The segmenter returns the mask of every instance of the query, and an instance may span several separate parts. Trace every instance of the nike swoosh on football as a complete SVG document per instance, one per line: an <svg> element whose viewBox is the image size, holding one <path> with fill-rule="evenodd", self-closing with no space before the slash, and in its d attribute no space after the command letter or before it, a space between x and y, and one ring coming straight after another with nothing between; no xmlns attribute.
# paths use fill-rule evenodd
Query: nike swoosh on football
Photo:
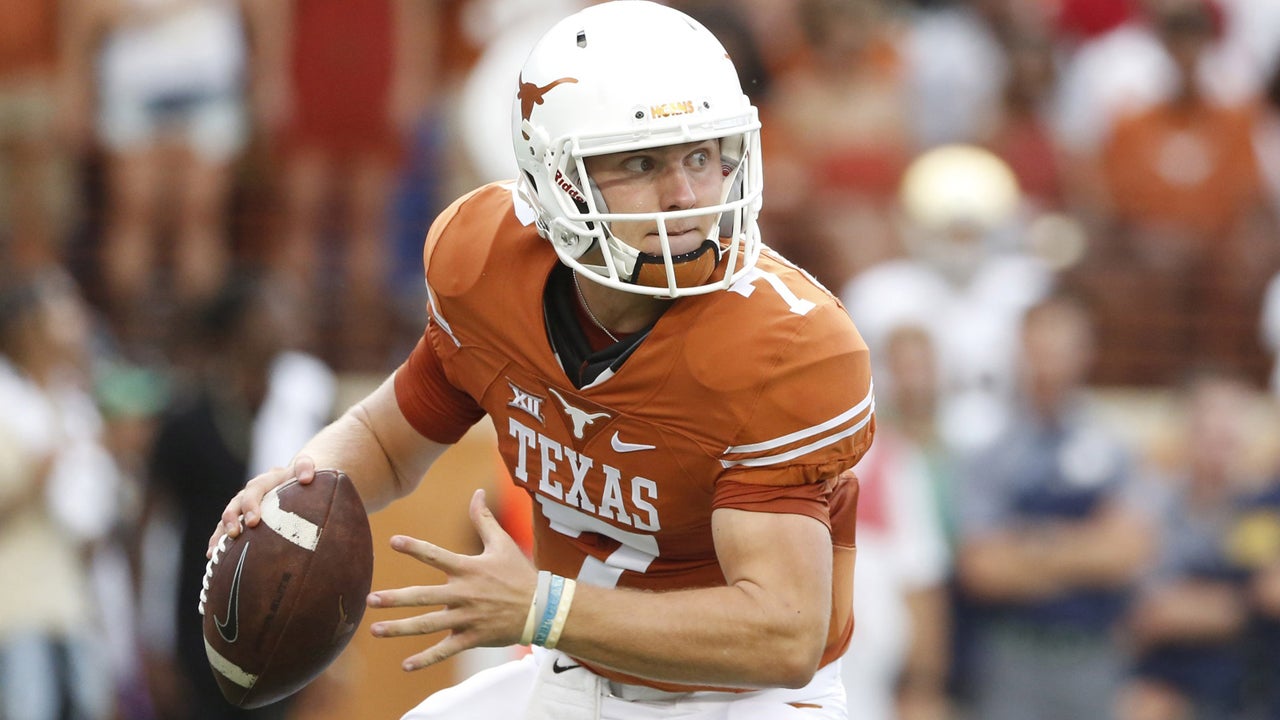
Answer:
<svg viewBox="0 0 1280 720"><path fill-rule="evenodd" d="M615 452L624 453L655 449L656 445L625 442L621 440L616 430L611 439L611 446Z"/></svg>
<svg viewBox="0 0 1280 720"><path fill-rule="evenodd" d="M214 615L215 624L220 636L228 643L234 643L238 637L238 597L240 589L243 567L249 544L247 540L239 558L235 572L233 576L228 603L227 618L225 622L220 620ZM226 631L228 627L232 628L229 635Z"/></svg>
<svg viewBox="0 0 1280 720"><path fill-rule="evenodd" d="M553 660L553 665L552 667L553 673L558 674L563 672L581 667L581 665L575 664L571 665L561 666L558 663L558 659Z"/></svg>

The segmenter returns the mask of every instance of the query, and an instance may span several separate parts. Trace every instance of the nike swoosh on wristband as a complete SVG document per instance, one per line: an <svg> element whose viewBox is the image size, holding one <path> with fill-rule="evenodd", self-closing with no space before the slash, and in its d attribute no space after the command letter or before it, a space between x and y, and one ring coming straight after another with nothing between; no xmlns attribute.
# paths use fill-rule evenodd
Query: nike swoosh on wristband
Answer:
<svg viewBox="0 0 1280 720"><path fill-rule="evenodd" d="M221 637L228 643L234 643L238 637L238 596L240 590L243 566L249 545L247 541L239 558L232 582L228 603L227 618L224 622L214 617L216 627ZM226 631L228 627L232 628L230 634Z"/></svg>
<svg viewBox="0 0 1280 720"><path fill-rule="evenodd" d="M615 431L611 439L611 445L613 450L620 453L624 453L656 449L655 445L648 444L630 443L621 440L619 436L619 432Z"/></svg>
<svg viewBox="0 0 1280 720"><path fill-rule="evenodd" d="M552 669L554 674L558 674L563 672L581 667L581 665L577 664L562 666L558 665L558 658L553 661Z"/></svg>

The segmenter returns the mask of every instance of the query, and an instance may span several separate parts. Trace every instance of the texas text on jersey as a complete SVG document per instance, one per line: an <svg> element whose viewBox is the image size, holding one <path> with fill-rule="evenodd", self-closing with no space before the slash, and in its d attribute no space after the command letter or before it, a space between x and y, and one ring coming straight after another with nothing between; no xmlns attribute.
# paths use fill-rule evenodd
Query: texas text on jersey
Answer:
<svg viewBox="0 0 1280 720"><path fill-rule="evenodd" d="M651 327L615 348L585 359L606 358L584 377L578 365L561 366L574 349L552 326L548 286L568 273L530 223L532 215L507 184L490 184L457 201L433 224L425 250L431 317L426 334L396 377L396 396L406 417L425 437L452 443L486 413L495 424L500 451L514 479L534 496L536 565L554 573L599 585L662 590L723 585L710 526L711 510L721 507L808 515L830 526L836 549L832 616L823 665L842 655L852 632L851 600L857 484L849 471L871 442L875 424L868 351L842 306L810 277L766 250L753 271L726 291L679 299ZM605 677L673 689L689 688L646 681L593 666Z"/></svg>

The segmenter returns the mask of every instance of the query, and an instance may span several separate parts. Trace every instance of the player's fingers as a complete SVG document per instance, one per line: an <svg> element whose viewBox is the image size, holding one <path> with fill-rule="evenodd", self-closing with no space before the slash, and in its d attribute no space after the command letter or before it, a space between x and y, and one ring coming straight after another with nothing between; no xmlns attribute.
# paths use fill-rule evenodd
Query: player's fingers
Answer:
<svg viewBox="0 0 1280 720"><path fill-rule="evenodd" d="M304 455L297 455L292 462L292 477L296 478L300 484L306 485L312 482L314 478L316 469L314 461L310 456Z"/></svg>
<svg viewBox="0 0 1280 720"><path fill-rule="evenodd" d="M469 512L471 520L479 535L484 547L488 548L496 544L504 542L510 542L509 536L488 507L485 498L485 492L482 488L474 492L470 503Z"/></svg>
<svg viewBox="0 0 1280 720"><path fill-rule="evenodd" d="M305 485L314 479L315 471L314 462L309 456L299 455L288 468L275 467L249 480L246 484L228 503L221 516L219 524L210 537L205 557L211 557L212 551L224 534L233 538L238 536L245 527L256 527L261 518L261 500L271 490L295 478Z"/></svg>
<svg viewBox="0 0 1280 720"><path fill-rule="evenodd" d="M227 533L225 525L220 521L210 536L206 553L206 558L209 559L212 557L213 550Z"/></svg>
<svg viewBox="0 0 1280 720"><path fill-rule="evenodd" d="M451 633L433 646L422 652L405 659L402 663L402 669L408 672L418 670L443 661L462 651L476 646L475 642L470 642L466 634Z"/></svg>
<svg viewBox="0 0 1280 720"><path fill-rule="evenodd" d="M296 462L288 468L275 467L251 479L238 495L239 505L239 513L242 517L243 524L248 527L256 527L260 520L262 499L272 490L283 485L296 477L299 471ZM314 478L314 470L309 459L303 457L304 467L309 468L310 475L307 482ZM239 532L232 532L233 537Z"/></svg>
<svg viewBox="0 0 1280 720"><path fill-rule="evenodd" d="M206 558L211 558L214 548L227 536L235 539L243 530L243 516L233 513L233 506L237 502L233 500L221 517L220 521L211 534L206 552Z"/></svg>
<svg viewBox="0 0 1280 720"><path fill-rule="evenodd" d="M369 594L366 600L368 607L380 608L417 607L455 604L459 597L446 585L431 585L375 591Z"/></svg>
<svg viewBox="0 0 1280 720"><path fill-rule="evenodd" d="M391 547L396 551L414 558L426 564L441 570L449 574L453 574L460 569L464 557L451 552L432 543L403 535L395 535L390 540Z"/></svg>
<svg viewBox="0 0 1280 720"><path fill-rule="evenodd" d="M261 513L261 500L269 490L283 483L282 477L287 473L283 468L274 468L251 479L237 496L239 514L247 527L256 527L259 521ZM224 523L226 519L226 512L224 512Z"/></svg>
<svg viewBox="0 0 1280 720"><path fill-rule="evenodd" d="M429 634L444 630L451 629L460 621L455 611L448 609L443 609L411 617L379 621L370 625L370 632L376 637L398 637Z"/></svg>
<svg viewBox="0 0 1280 720"><path fill-rule="evenodd" d="M213 550L223 536L228 535L235 525L238 518L238 509L239 495L237 494L227 506L224 510L218 522L210 536L206 552L206 558L211 558Z"/></svg>
<svg viewBox="0 0 1280 720"><path fill-rule="evenodd" d="M243 491L235 496L227 505L220 518L220 524L214 535L214 542L222 534L229 535L233 538L237 537L243 529L243 514L244 500Z"/></svg>

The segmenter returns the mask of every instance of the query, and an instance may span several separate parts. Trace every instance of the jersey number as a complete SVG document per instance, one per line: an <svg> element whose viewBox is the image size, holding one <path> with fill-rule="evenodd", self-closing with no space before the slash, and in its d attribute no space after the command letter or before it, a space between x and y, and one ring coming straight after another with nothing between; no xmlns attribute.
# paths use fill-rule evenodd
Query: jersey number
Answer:
<svg viewBox="0 0 1280 720"><path fill-rule="evenodd" d="M811 301L800 298L775 274L758 268L753 268L737 281L729 290L749 298L757 289L755 284L757 280L765 280L787 304L790 311L801 316L805 315L817 305Z"/></svg>
<svg viewBox="0 0 1280 720"><path fill-rule="evenodd" d="M560 504L541 495L536 495L537 499L553 530L569 537L577 538L584 532L592 532L617 541L621 545L602 561L588 554L579 572L577 580L590 584L603 587L615 587L622 573L627 570L644 574L659 552L655 536L621 530L598 518Z"/></svg>

